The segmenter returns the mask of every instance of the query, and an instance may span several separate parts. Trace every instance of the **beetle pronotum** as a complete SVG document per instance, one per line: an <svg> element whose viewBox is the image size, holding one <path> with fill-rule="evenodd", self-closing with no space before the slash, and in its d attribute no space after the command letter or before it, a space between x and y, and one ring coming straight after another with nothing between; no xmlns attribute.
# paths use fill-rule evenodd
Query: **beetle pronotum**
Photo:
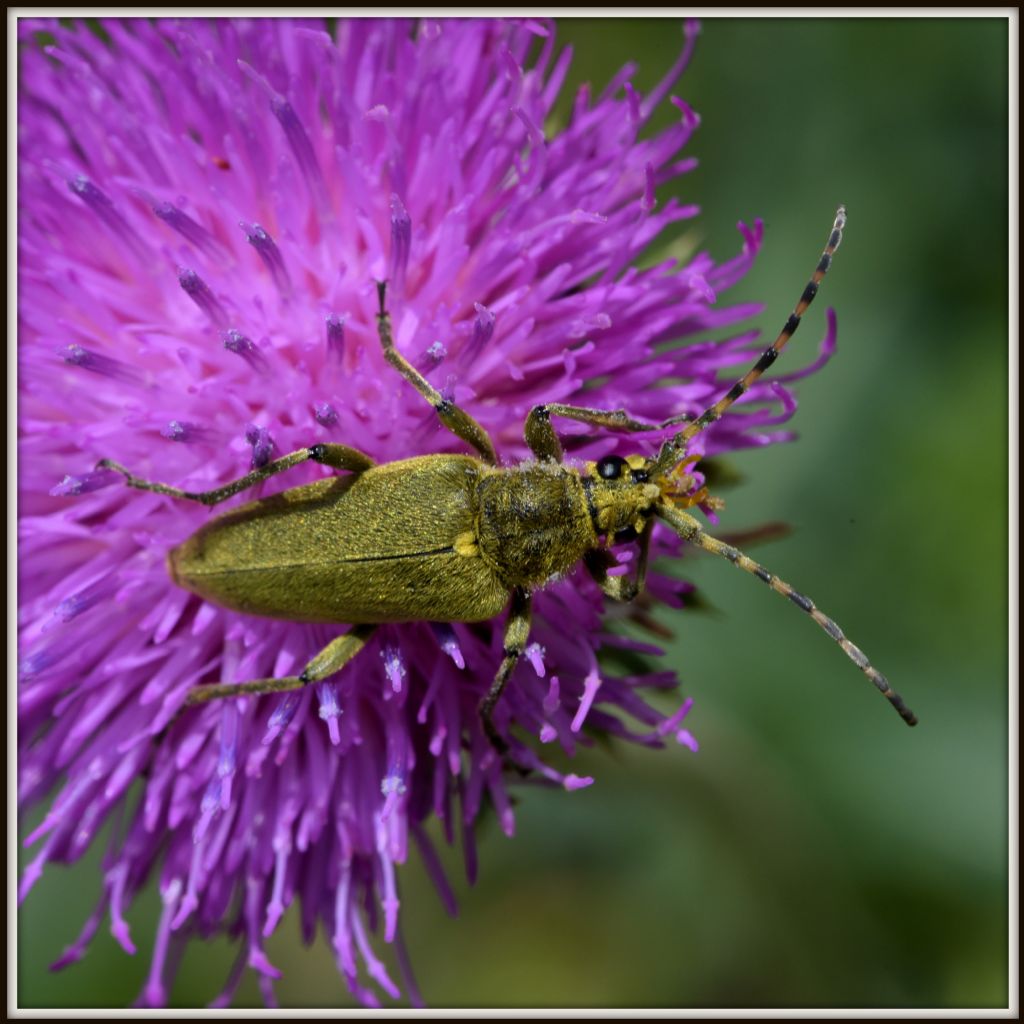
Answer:
<svg viewBox="0 0 1024 1024"><path fill-rule="evenodd" d="M732 546L710 536L686 509L704 498L680 468L688 462L688 442L714 422L771 366L799 325L841 241L847 214L840 206L820 261L780 334L744 376L696 419L681 414L654 425L637 421L625 410L600 410L553 403L532 408L523 433L535 460L501 467L490 437L474 418L438 392L394 347L383 282L379 284L378 334L386 361L433 406L441 422L478 454L434 454L378 465L366 454L342 444L315 444L277 459L220 488L198 493L140 479L106 458L97 466L121 473L132 487L213 506L268 478L309 460L349 473L322 479L242 506L215 517L167 555L173 581L209 601L244 613L292 620L351 624L351 629L328 644L295 676L197 686L187 695L187 706L227 697L292 690L336 674L360 651L378 624L425 620L470 622L491 619L509 606L502 662L479 708L483 727L494 747L504 753L509 747L494 723L494 709L529 636L531 593L582 561L606 596L628 602L643 588L653 525L659 519L688 542L720 556L758 578L810 616L879 689L909 726L918 720L858 647L808 598ZM579 467L563 463L563 448L551 424L552 415L629 433L680 428L653 457L610 455ZM616 563L609 546L633 538L639 547L635 573L630 577L608 574Z"/></svg>

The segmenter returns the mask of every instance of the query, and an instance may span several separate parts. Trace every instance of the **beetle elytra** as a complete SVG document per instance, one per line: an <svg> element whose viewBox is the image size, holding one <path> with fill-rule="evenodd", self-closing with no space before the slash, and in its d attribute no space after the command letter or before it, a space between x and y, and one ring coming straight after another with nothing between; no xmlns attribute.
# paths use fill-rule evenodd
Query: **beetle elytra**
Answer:
<svg viewBox="0 0 1024 1024"><path fill-rule="evenodd" d="M347 472L240 506L213 518L167 556L173 581L213 603L244 613L298 621L351 624L351 629L328 644L297 675L235 683L201 684L187 695L189 706L232 696L286 691L322 680L340 671L361 649L378 624L417 621L474 622L493 618L508 606L502 661L479 709L483 728L498 752L509 749L494 720L495 706L529 638L531 593L582 562L607 596L628 602L643 588L653 525L659 519L689 543L720 556L758 578L809 615L879 689L909 726L918 720L858 647L809 599L732 546L710 536L686 509L705 499L684 471L689 441L715 421L770 367L799 325L841 241L847 215L840 206L822 257L780 334L744 376L696 419L683 414L653 425L636 421L624 410L601 410L553 403L532 408L523 433L536 461L501 467L491 439L474 418L439 393L394 347L383 282L379 284L378 334L386 361L433 406L442 424L475 450L476 454L432 454L379 465L361 451L339 444L316 444L277 459L220 488L198 493L140 479L115 462L103 459L97 467L119 471L132 487L213 506L272 476L310 460ZM579 467L564 463L562 446L550 421L555 416L628 433L680 428L653 457L610 455ZM616 563L610 545L635 539L638 546L636 570L628 577L608 573Z"/></svg>

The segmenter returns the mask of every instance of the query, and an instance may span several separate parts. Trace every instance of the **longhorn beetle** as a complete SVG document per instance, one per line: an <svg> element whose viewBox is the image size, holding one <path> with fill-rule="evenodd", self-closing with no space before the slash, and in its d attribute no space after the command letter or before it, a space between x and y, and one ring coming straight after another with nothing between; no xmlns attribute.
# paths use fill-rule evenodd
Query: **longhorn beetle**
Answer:
<svg viewBox="0 0 1024 1024"><path fill-rule="evenodd" d="M168 570L176 584L216 604L248 614L300 621L352 624L351 630L328 643L296 676L197 686L186 696L186 707L225 697L292 690L337 674L365 645L378 624L424 620L470 622L491 619L509 606L502 662L478 710L487 737L500 754L509 749L494 723L494 709L529 637L532 593L582 561L605 595L628 602L643 588L653 525L659 519L689 543L720 556L761 580L810 616L879 689L909 726L918 720L859 648L809 599L731 545L711 537L686 509L707 498L686 472L689 441L714 422L774 363L811 303L841 241L847 214L840 206L820 261L780 334L744 376L696 419L682 413L653 426L633 419L626 410L602 410L552 403L531 408L523 435L536 460L501 467L491 439L477 421L434 388L394 347L384 281L378 283L377 327L384 357L434 408L441 422L478 454L432 454L379 465L357 449L334 443L301 448L212 491L192 492L134 477L125 467L105 458L96 467L118 471L132 487L212 506L308 460L347 472L246 504L215 517L168 554ZM653 457L609 455L580 467L563 463L563 449L550 421L555 416L630 433L680 428ZM636 539L638 560L633 577L609 575L615 561L610 545Z"/></svg>

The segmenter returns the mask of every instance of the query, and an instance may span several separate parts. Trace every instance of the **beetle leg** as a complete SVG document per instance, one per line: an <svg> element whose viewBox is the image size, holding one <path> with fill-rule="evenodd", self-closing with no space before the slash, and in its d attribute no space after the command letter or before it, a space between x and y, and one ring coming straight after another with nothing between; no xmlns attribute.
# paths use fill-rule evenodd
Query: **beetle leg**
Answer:
<svg viewBox="0 0 1024 1024"><path fill-rule="evenodd" d="M625 409L602 410L552 403L533 407L526 420L524 435L527 445L540 461L561 462L563 454L562 446L550 422L550 416L555 415L593 425L632 432L647 432L663 430L691 419L690 414L681 414L657 424L647 424L633 419Z"/></svg>
<svg viewBox="0 0 1024 1024"><path fill-rule="evenodd" d="M358 450L339 444L317 444L296 451L272 461L236 480L221 487L202 492L192 492L161 483L147 481L134 476L123 466L109 459L101 459L95 468L113 470L123 475L128 485L135 488L213 506L277 474L310 460L336 468L358 473L370 468L375 464L371 458Z"/></svg>
<svg viewBox="0 0 1024 1024"><path fill-rule="evenodd" d="M643 589L646 576L650 541L653 525L653 519L648 521L638 540L638 560L635 574L631 576L626 575L610 576L607 570L616 564L614 557L603 548L595 548L583 555L586 568L605 594L615 600L626 602L632 601Z"/></svg>
<svg viewBox="0 0 1024 1024"><path fill-rule="evenodd" d="M441 394L395 349L391 331L390 317L385 305L386 282L377 282L379 301L379 311L377 315L379 337L385 358L417 391L433 407L441 421L451 432L477 450L486 462L497 466L497 457L492 441L482 426L471 416Z"/></svg>
<svg viewBox="0 0 1024 1024"><path fill-rule="evenodd" d="M531 598L528 592L518 589L513 591L510 610L504 633L502 662L488 692L479 705L479 715L483 729L492 746L503 757L509 749L508 744L498 733L493 720L493 711L512 672L526 645L529 636L531 617Z"/></svg>
<svg viewBox="0 0 1024 1024"><path fill-rule="evenodd" d="M340 671L365 645L376 626L372 625L355 625L349 632L334 639L307 664L300 675L247 681L242 683L223 683L212 685L201 685L191 690L186 697L185 705L190 706L209 702L216 699L235 697L245 695L287 691L301 688L311 683L320 681Z"/></svg>

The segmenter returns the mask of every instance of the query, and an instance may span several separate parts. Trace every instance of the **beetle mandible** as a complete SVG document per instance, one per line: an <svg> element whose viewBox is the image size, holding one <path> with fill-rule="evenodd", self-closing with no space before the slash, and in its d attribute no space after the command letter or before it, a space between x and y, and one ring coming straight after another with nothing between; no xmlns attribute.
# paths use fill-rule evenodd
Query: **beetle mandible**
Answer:
<svg viewBox="0 0 1024 1024"><path fill-rule="evenodd" d="M351 624L351 629L328 644L295 676L197 686L187 695L186 706L214 699L295 689L336 674L360 651L378 624L417 621L473 622L491 619L509 606L502 661L478 712L490 743L502 754L509 746L494 724L494 709L530 634L531 593L582 562L605 594L621 602L633 599L643 588L653 525L660 519L684 540L724 558L760 579L809 615L879 689L909 726L918 720L858 647L809 599L732 546L710 536L686 509L706 498L685 472L688 442L722 415L778 357L811 303L841 241L847 213L840 206L820 261L780 334L746 374L700 416L677 415L657 424L640 423L623 410L601 410L554 403L535 406L526 419L524 437L536 460L501 467L491 439L474 418L442 395L395 349L386 302L386 284L378 282L378 334L386 361L432 405L442 423L478 454L432 454L379 465L366 454L342 444L315 444L277 459L224 486L200 493L136 478L125 467L105 458L96 467L121 472L129 486L213 506L268 478L309 460L349 473L290 489L219 514L168 554L168 570L176 584L216 604L248 614L301 621ZM552 415L629 433L680 428L653 457L609 455L580 467L564 463L562 446L551 424ZM633 576L611 575L613 543L635 540L639 550Z"/></svg>

